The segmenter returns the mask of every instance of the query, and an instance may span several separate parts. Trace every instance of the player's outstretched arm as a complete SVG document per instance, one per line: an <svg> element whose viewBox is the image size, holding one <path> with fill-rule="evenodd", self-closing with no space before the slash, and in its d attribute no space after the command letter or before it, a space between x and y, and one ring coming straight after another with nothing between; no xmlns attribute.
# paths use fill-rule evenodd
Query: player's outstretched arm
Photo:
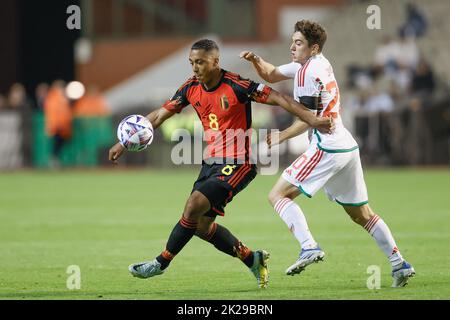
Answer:
<svg viewBox="0 0 450 320"><path fill-rule="evenodd" d="M310 127L317 128L320 132L325 133L331 133L334 129L335 125L333 119L330 117L317 117L307 108L293 99L276 91L277 90L272 89L267 99L266 103L273 105L278 105L287 111L295 115L300 119L307 123Z"/></svg>
<svg viewBox="0 0 450 320"><path fill-rule="evenodd" d="M244 59L252 63L259 76L266 81L270 83L274 83L289 79L289 78L283 75L275 66L268 62L267 62L257 55L250 51L242 51L239 56Z"/></svg>
<svg viewBox="0 0 450 320"><path fill-rule="evenodd" d="M175 114L163 107L160 108L150 113L146 116L151 123L154 129L158 128L163 122ZM125 147L120 144L121 143L117 143L109 149L109 159L113 164L117 164L119 159L125 151Z"/></svg>
<svg viewBox="0 0 450 320"><path fill-rule="evenodd" d="M284 130L280 132L278 131L271 132L271 133L267 135L266 139L269 149L273 146L280 144L285 141L301 134L305 132L309 127L309 125L303 121L299 119L296 119L292 125Z"/></svg>
<svg viewBox="0 0 450 320"><path fill-rule="evenodd" d="M146 116L148 118L151 123L154 129L156 129L165 121L174 115L175 113L170 111L163 107L160 108L150 113Z"/></svg>

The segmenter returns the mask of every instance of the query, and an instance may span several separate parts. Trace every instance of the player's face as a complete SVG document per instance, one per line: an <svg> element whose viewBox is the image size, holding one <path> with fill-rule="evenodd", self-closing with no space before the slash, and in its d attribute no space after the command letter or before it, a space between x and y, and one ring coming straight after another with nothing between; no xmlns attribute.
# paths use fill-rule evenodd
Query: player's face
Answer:
<svg viewBox="0 0 450 320"><path fill-rule="evenodd" d="M218 67L218 53L214 50L207 52L202 49L197 50L191 50L189 57L189 61L191 65L193 71L195 75L199 82L207 84L211 79L213 75L213 71L215 71Z"/></svg>
<svg viewBox="0 0 450 320"><path fill-rule="evenodd" d="M310 57L316 53L317 49L317 45L314 45L310 47L309 46L308 42L301 32L298 31L293 34L292 40L293 42L290 48L291 52L292 60L299 63L304 64Z"/></svg>

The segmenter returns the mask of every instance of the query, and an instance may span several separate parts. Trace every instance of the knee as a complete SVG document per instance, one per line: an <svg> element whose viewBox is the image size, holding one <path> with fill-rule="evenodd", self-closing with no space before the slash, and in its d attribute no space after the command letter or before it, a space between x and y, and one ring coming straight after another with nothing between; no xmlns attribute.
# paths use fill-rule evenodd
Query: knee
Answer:
<svg viewBox="0 0 450 320"><path fill-rule="evenodd" d="M199 221L200 217L210 208L209 202L205 196L193 193L189 198L185 206L183 213L183 215L186 219L195 221Z"/></svg>
<svg viewBox="0 0 450 320"><path fill-rule="evenodd" d="M185 219L198 222L200 218L201 215L195 204L187 204L184 211L183 212L183 217L185 217Z"/></svg>
<svg viewBox="0 0 450 320"><path fill-rule="evenodd" d="M271 205L271 206L275 206L276 202L282 198L282 195L274 189L273 189L269 192L268 196L268 200Z"/></svg>
<svg viewBox="0 0 450 320"><path fill-rule="evenodd" d="M362 226L366 225L366 224L371 218L374 214L373 212L368 205L364 205L360 207L349 207L345 208L348 214L353 221L358 224Z"/></svg>
<svg viewBox="0 0 450 320"><path fill-rule="evenodd" d="M349 217L353 220L352 221L359 225L364 226L366 223L365 219L361 216L357 215L352 215Z"/></svg>

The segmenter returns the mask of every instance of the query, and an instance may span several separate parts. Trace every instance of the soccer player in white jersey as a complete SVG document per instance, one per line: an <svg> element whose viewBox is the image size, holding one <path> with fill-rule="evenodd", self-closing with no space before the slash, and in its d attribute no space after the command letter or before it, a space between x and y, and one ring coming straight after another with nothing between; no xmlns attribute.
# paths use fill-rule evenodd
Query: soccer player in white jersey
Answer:
<svg viewBox="0 0 450 320"><path fill-rule="evenodd" d="M266 138L270 147L302 133L309 129L310 147L287 168L269 193L269 201L281 218L287 225L301 245L301 251L296 262L286 270L286 274L293 275L300 273L311 263L323 260L325 254L313 238L302 210L293 200L302 193L310 198L322 187L329 199L341 205L354 222L364 227L387 257L392 267L393 287L403 287L415 273L414 268L404 260L387 225L378 215L374 213L368 203L368 196L360 160L358 144L343 124L339 112L341 107L339 89L330 63L321 52L327 37L325 30L317 23L306 20L301 20L295 24L290 50L292 59L291 63L276 67L250 51L243 51L239 56L251 62L259 75L268 82L273 83L294 78L294 98L315 113L324 117L333 116L336 128L332 134L323 134L311 129L304 122L297 120L288 128L278 133L273 133Z"/></svg>

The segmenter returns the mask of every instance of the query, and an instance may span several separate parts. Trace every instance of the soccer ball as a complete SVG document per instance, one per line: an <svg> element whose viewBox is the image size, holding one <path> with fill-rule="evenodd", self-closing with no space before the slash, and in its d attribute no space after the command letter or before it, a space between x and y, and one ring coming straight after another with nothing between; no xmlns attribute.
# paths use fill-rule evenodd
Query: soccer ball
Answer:
<svg viewBox="0 0 450 320"><path fill-rule="evenodd" d="M119 124L117 130L117 136L121 145L125 147L128 151L132 151L137 152L146 149L148 145L150 145L153 140L153 128L151 122L145 117L141 115L130 115L123 119Z"/></svg>

